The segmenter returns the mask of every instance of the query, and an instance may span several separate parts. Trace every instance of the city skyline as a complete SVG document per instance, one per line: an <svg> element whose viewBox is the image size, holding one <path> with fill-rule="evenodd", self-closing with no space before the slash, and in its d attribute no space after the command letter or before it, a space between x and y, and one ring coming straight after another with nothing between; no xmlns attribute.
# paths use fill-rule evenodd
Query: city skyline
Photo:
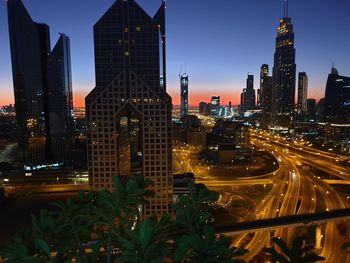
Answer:
<svg viewBox="0 0 350 263"><path fill-rule="evenodd" d="M279 20L283 15L283 1L267 1L260 3L249 1L234 4L224 0L219 7L208 1L201 2L191 1L184 10L182 1L167 1L168 45L168 90L177 106L180 102L180 92L178 84L178 75L181 64L187 64L188 72L191 76L191 86L189 99L190 105L197 105L201 101L209 101L212 95L221 95L223 106L230 101L235 105L239 104L239 94L244 87L247 72L251 72L258 77L261 64L266 63L272 67L275 31ZM343 41L337 41L337 36L346 31L346 25L350 23L345 11L349 4L344 0L340 0L336 6L331 1L323 0L316 5L299 1L291 1L289 14L292 18L296 35L296 54L297 71L308 71L310 86L309 97L319 99L324 96L327 77L333 61L342 75L350 75L350 61L346 54L346 45L348 36L344 35ZM80 1L52 3L43 1L30 2L24 1L35 22L50 24L51 28L51 38L54 42L58 37L58 32L64 32L71 37L74 102L74 107L84 106L83 99L94 86L94 73L92 39L91 27L99 14L114 1L109 0L85 4L86 18L80 18L81 22L77 24L72 12L79 6ZM0 46L1 55L4 59L0 63L0 90L3 95L1 100L0 105L13 103L13 90L7 25L6 2L2 2L0 8L1 19L0 34L4 40ZM154 14L161 0L138 1L150 14ZM65 21L59 20L59 16L52 11L47 12L49 6L56 12L68 10ZM212 11L213 21L203 19L210 8ZM222 48L215 50L215 45L220 38L222 42ZM245 16L240 13L250 10L250 15ZM253 2L257 8L248 9ZM214 37L208 39L206 34L210 34ZM334 19L322 19L327 16ZM252 39L260 39L258 43ZM236 41L242 38L246 41ZM254 88L259 88L256 82ZM201 11L194 14L197 9ZM71 7L71 13L67 8ZM322 30L313 30L317 28Z"/></svg>

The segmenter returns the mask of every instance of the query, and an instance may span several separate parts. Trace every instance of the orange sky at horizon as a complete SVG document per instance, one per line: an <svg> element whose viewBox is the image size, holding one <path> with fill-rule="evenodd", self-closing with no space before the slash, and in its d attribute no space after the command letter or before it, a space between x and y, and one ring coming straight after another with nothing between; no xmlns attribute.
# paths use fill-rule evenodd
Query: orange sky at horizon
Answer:
<svg viewBox="0 0 350 263"><path fill-rule="evenodd" d="M240 101L240 92L224 92L219 89L215 92L209 91L194 91L190 92L189 102L190 106L197 106L202 101L206 102L210 102L211 96L216 95L221 96L221 105L228 105L229 101L231 101L233 105L239 105ZM85 96L91 91L86 91L81 89L77 89L73 94L73 101L74 107L85 107ZM7 90L2 92L0 99L0 106L14 104L13 92ZM180 105L180 96L178 91L171 89L173 90L169 90L169 94L173 99L173 105ZM319 96L318 92L310 92L309 97L314 99L315 97L317 101L323 96Z"/></svg>

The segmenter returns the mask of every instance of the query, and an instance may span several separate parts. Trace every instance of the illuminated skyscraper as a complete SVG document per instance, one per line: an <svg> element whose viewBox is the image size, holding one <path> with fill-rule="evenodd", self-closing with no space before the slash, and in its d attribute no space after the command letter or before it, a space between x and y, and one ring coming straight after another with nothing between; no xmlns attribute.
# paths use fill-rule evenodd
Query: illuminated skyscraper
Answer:
<svg viewBox="0 0 350 263"><path fill-rule="evenodd" d="M295 92L296 72L294 38L293 26L290 17L288 17L288 0L285 3L285 10L284 17L280 20L280 24L277 30L276 47L274 58L273 77L273 117L272 122L273 126L277 126L291 129L293 127L294 117Z"/></svg>
<svg viewBox="0 0 350 263"><path fill-rule="evenodd" d="M28 13L21 0L12 0L7 2L11 54L15 101L16 118L18 130L18 143L23 162L27 169L38 169L45 165L56 164L64 164L67 160L67 150L70 133L72 114L72 95L70 61L69 42L68 37L62 35L52 53L50 47L49 26L34 22Z"/></svg>
<svg viewBox="0 0 350 263"><path fill-rule="evenodd" d="M86 107L88 131L87 139L88 151L89 183L92 190L112 189L112 176L122 176L143 175L146 179L150 179L152 183L149 189L155 192L155 196L149 198L150 204L143 208L142 215L147 216L154 212L159 215L171 211L173 191L172 190L172 101L166 90L166 72L165 47L166 43L165 20L165 5L164 1L154 17L149 16L134 0L117 0L107 11L94 26L94 42L95 56L96 86L86 98Z"/></svg>
<svg viewBox="0 0 350 263"><path fill-rule="evenodd" d="M257 107L258 109L262 109L262 102L263 98L262 97L262 85L264 78L264 77L268 76L269 72L269 68L267 64L263 64L261 67L260 72L260 88L258 89L257 96Z"/></svg>
<svg viewBox="0 0 350 263"><path fill-rule="evenodd" d="M266 129L270 126L272 106L272 85L273 83L272 78L269 74L269 67L267 64L263 64L261 68L260 90L261 96L262 123L262 128Z"/></svg>
<svg viewBox="0 0 350 263"><path fill-rule="evenodd" d="M210 111L212 116L215 116L219 114L220 106L220 96L212 96L211 98Z"/></svg>
<svg viewBox="0 0 350 263"><path fill-rule="evenodd" d="M305 72L299 72L298 79L298 92L297 111L298 115L303 115L303 116L307 115L307 104L308 84L308 77Z"/></svg>
<svg viewBox="0 0 350 263"><path fill-rule="evenodd" d="M180 116L181 118L188 115L188 85L189 81L188 76L187 74L184 74L180 76L180 80L181 90L180 89L181 95L181 101Z"/></svg>

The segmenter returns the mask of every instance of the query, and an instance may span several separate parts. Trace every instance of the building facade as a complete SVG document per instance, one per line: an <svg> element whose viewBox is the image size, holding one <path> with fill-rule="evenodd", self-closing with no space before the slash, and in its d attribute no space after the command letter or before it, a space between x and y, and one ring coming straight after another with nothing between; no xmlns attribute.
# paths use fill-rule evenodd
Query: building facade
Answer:
<svg viewBox="0 0 350 263"><path fill-rule="evenodd" d="M173 191L172 172L172 101L166 90L166 60L165 51L166 41L165 18L165 5L164 1L155 16L151 17L134 1L117 0L107 11L94 26L94 42L95 56L96 86L86 98L88 159L89 179L90 188L94 190L112 189L112 176L119 176L126 177L136 175L142 175L152 182L149 190L154 191L155 195L149 198L150 204L143 207L142 212L143 216L148 216L153 212L158 215L171 212Z"/></svg>
<svg viewBox="0 0 350 263"><path fill-rule="evenodd" d="M266 63L261 66L260 73L261 71L260 78L260 82L261 104L261 124L263 129L268 129L271 123L272 103L272 86L273 82L272 77L269 76L269 67Z"/></svg>
<svg viewBox="0 0 350 263"><path fill-rule="evenodd" d="M306 116L307 114L308 107L307 106L308 86L308 77L306 73L304 72L299 72L298 77L298 91L297 110L297 114L300 116Z"/></svg>
<svg viewBox="0 0 350 263"><path fill-rule="evenodd" d="M181 97L180 116L181 118L188 115L189 104L188 99L188 86L189 82L188 75L186 74L180 76L180 83L181 87L180 91Z"/></svg>
<svg viewBox="0 0 350 263"><path fill-rule="evenodd" d="M325 94L324 105L324 113L325 121L335 123L350 123L350 77L343 76L339 75L338 71L333 67L331 72L328 76Z"/></svg>
<svg viewBox="0 0 350 263"><path fill-rule="evenodd" d="M257 93L257 109L262 109L263 93L263 84L264 78L268 76L269 74L269 66L267 64L263 64L260 69L260 86Z"/></svg>
<svg viewBox="0 0 350 263"><path fill-rule="evenodd" d="M53 134L69 134L69 123L72 117L72 102L71 82L67 83L59 83L62 78L71 80L70 63L69 40L65 41L65 45L60 44L64 41L60 38L54 50L51 52L50 44L49 29L47 25L34 22L27 11L21 0L13 0L7 2L10 43L15 100L16 119L18 134L18 144L20 153L25 169L39 169L48 165L55 164L55 166L65 164L61 153L67 151L50 136ZM50 119L54 112L62 112L57 120L63 125L55 126ZM54 64L65 65L62 69L53 70ZM52 100L53 94L61 94L61 96ZM55 131L51 129L51 125L54 126Z"/></svg>
<svg viewBox="0 0 350 263"><path fill-rule="evenodd" d="M307 99L307 114L308 118L313 119L315 119L316 115L316 100L311 98L309 99Z"/></svg>
<svg viewBox="0 0 350 263"><path fill-rule="evenodd" d="M217 116L219 114L220 108L220 96L213 96L211 97L210 110L210 115L215 116Z"/></svg>
<svg viewBox="0 0 350 263"><path fill-rule="evenodd" d="M293 26L286 10L285 11L285 15L281 20L277 30L276 49L274 56L273 79L273 112L272 125L275 127L281 127L290 129L293 127L294 119L295 90L296 74L294 38Z"/></svg>

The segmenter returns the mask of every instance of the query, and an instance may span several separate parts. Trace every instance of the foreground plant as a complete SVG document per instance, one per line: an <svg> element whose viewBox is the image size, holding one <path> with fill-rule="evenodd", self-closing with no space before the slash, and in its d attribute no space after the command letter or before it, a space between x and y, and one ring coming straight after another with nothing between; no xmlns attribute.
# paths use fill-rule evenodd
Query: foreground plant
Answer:
<svg viewBox="0 0 350 263"><path fill-rule="evenodd" d="M325 260L325 258L318 255L313 245L309 245L305 243L305 237L297 237L293 240L290 249L286 244L281 238L275 237L271 239L278 247L281 251L281 253L277 252L277 250L273 247L265 249L265 252L271 254L273 262L286 263L301 263L316 262Z"/></svg>
<svg viewBox="0 0 350 263"><path fill-rule="evenodd" d="M132 177L124 185L118 177L113 178L114 188L113 192L105 191L94 193L79 193L77 197L66 201L55 203L57 211L50 211L42 210L38 217L33 216L31 227L25 228L16 235L9 246L1 251L1 256L9 262L34 263L70 263L74 259L77 263L118 262L143 263L184 262L244 262L234 258L244 255L247 251L242 249L230 248L231 239L222 235L216 235L214 229L211 225L213 206L218 198L218 194L204 189L197 191L191 186L190 195L182 197L174 208L175 220L169 215L165 215L160 219L152 216L140 222L139 208L147 203L147 197L153 194L146 190L149 182L140 177Z"/></svg>

